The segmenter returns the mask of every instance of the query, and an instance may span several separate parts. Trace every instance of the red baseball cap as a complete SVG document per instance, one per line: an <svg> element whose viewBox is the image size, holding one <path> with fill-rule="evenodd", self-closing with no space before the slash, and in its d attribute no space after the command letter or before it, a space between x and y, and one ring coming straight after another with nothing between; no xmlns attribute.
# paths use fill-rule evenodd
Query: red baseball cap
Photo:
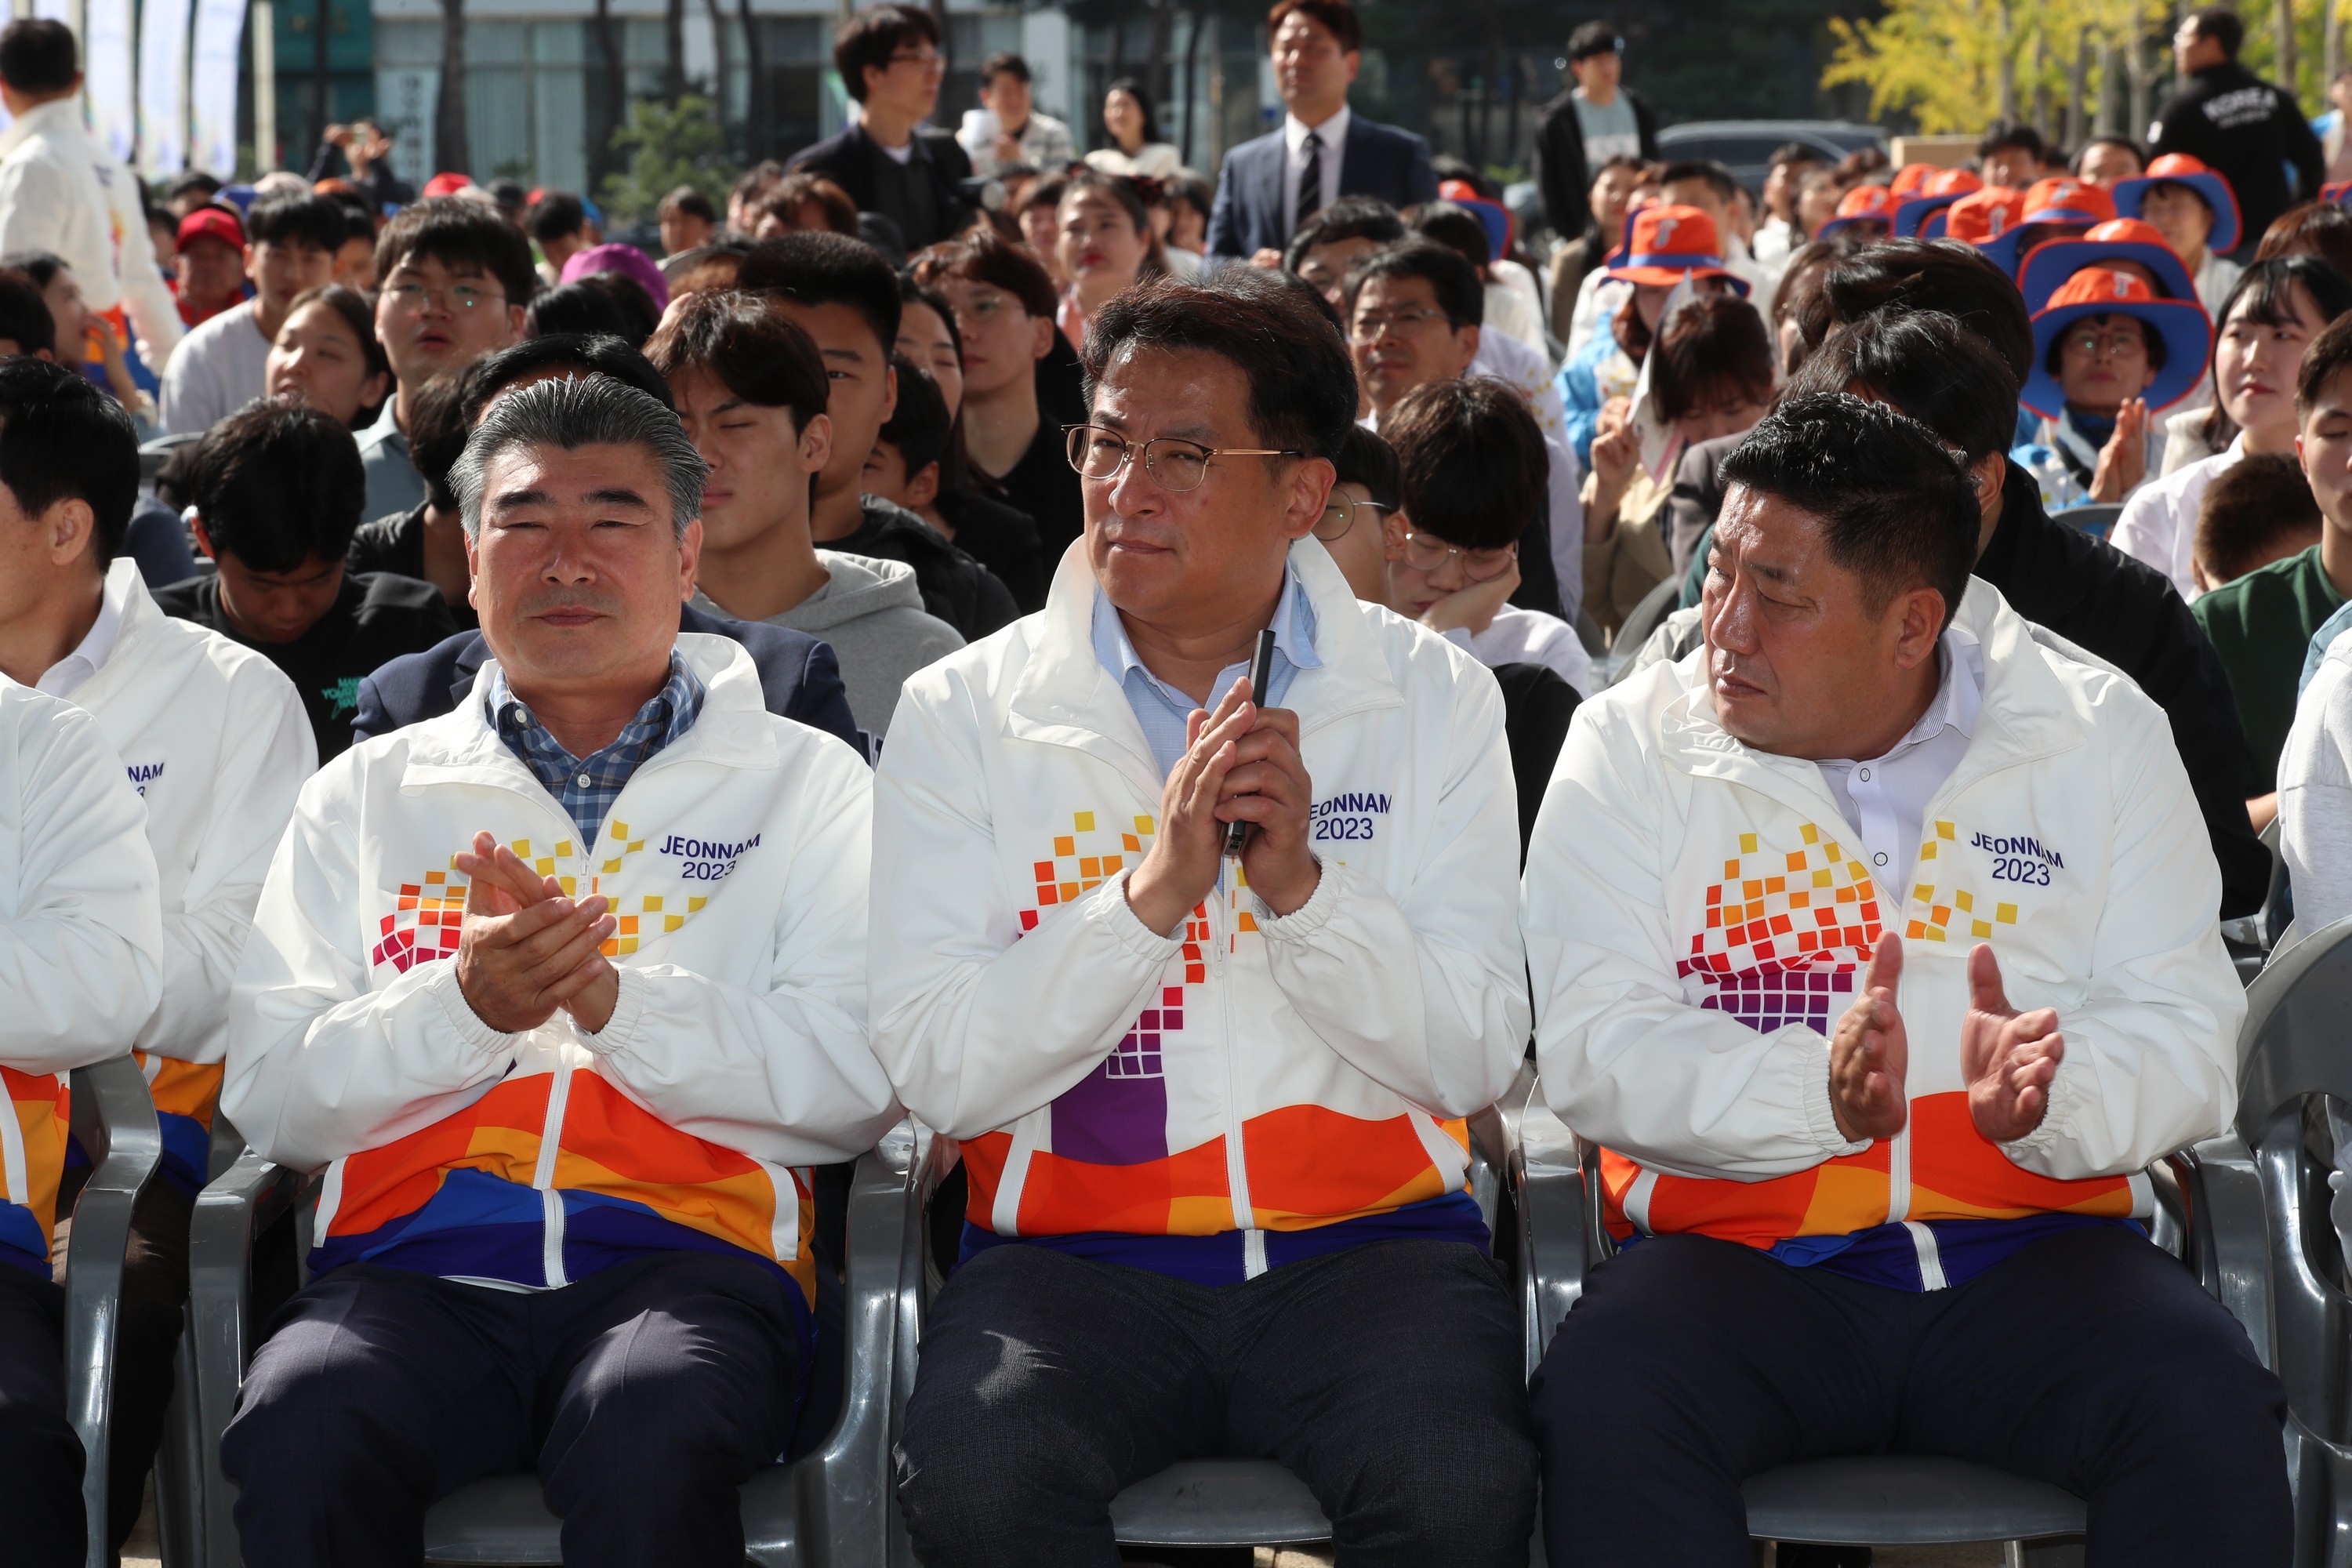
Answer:
<svg viewBox="0 0 2352 1568"><path fill-rule="evenodd" d="M1657 205L1640 209L1633 216L1631 239L1623 264L1611 268L1608 277L1638 284L1670 287L1680 283L1685 276L1723 277L1743 297L1749 291L1747 283L1724 268L1721 244L1712 219L1700 209L1680 205Z"/></svg>
<svg viewBox="0 0 2352 1568"><path fill-rule="evenodd" d="M469 175L459 173L445 172L433 175L424 187L423 195L427 198L455 195L475 184Z"/></svg>
<svg viewBox="0 0 2352 1568"><path fill-rule="evenodd" d="M2017 221L2024 207L2024 193L2011 186L1988 185L1957 200L1948 209L1946 231L1947 238L1979 245L1999 237Z"/></svg>
<svg viewBox="0 0 2352 1568"><path fill-rule="evenodd" d="M241 251L247 242L241 223L236 214L224 207L214 205L202 205L190 212L180 223L175 237L175 246L184 249L194 239L205 238L217 240Z"/></svg>
<svg viewBox="0 0 2352 1568"><path fill-rule="evenodd" d="M1937 165L1922 163L1912 163L1905 165L1895 174L1890 189L1898 201L1915 195L1939 171Z"/></svg>

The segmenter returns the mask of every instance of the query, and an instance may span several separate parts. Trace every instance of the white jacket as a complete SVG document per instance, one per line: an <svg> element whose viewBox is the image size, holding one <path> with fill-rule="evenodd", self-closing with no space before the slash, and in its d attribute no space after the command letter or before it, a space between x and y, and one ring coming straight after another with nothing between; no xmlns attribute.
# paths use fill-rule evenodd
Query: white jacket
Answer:
<svg viewBox="0 0 2352 1568"><path fill-rule="evenodd" d="M1127 904L1123 883L1155 828L1163 784L1131 707L1090 642L1096 584L1081 542L1064 555L1046 607L909 679L877 772L872 985L876 1048L909 1110L961 1140L976 1204L1000 1235L1249 1233L1250 1268L1263 1268L1263 1230L1301 1230L1460 1191L1467 1160L1457 1120L1496 1099L1521 1061L1528 1020L1513 901L1515 797L1497 687L1468 654L1380 607L1360 605L1321 544L1302 539L1291 557L1314 612L1319 668L1300 669L1286 690L1312 782L1320 883L1307 905L1278 920L1228 878L1172 938L1147 930Z"/></svg>
<svg viewBox="0 0 2352 1568"><path fill-rule="evenodd" d="M289 679L260 653L159 610L128 556L111 563L103 592L118 624L114 645L98 671L73 691L69 700L92 713L146 805L146 831L161 879L163 1000L137 1035L143 1067L163 1121L167 1146L189 1178L202 1182L204 1141L218 1090L231 982L243 952L266 871L293 811L296 795L317 765L315 741L299 694Z"/></svg>
<svg viewBox="0 0 2352 1568"><path fill-rule="evenodd" d="M1956 619L1985 649L1987 683L1969 749L1928 805L1916 880L1898 920L1874 882L1815 763L1750 751L1719 728L1707 692L1704 651L1643 670L1579 708L1535 827L1527 868L1524 921L1538 1000L1539 1058L1548 1100L1570 1127L1622 1156L1606 1177L1618 1215L1645 1231L1696 1230L1764 1247L1787 1237L1843 1234L1893 1220L2000 1217L2058 1210L2121 1216L2146 1205L2141 1166L2225 1126L2235 1110L2235 1037L2245 1003L2214 922L2220 875L2164 714L2127 679L2013 614L1988 584L1972 582ZM1969 953L1979 940L1992 944L2013 1006L2055 1006L2067 1047L2042 1124L2013 1144L1990 1145L1970 1121L1958 1051ZM1893 1141L1848 1144L1830 1114L1827 1041L1882 928L1906 938L1898 1002L1909 1036L1910 1122Z"/></svg>
<svg viewBox="0 0 2352 1568"><path fill-rule="evenodd" d="M0 1081L14 1114L0 1118L0 1247L46 1261L68 1131L67 1076L72 1068L123 1055L157 1005L162 982L155 864L144 830L144 812L95 721L75 706L0 679Z"/></svg>
<svg viewBox="0 0 2352 1568"><path fill-rule="evenodd" d="M2203 495L2215 478L2238 463L2245 454L2242 432L2221 452L2198 460L2143 484L2127 499L2108 537L2112 546L2165 574L2185 601L2192 603L2201 595L2193 572L2197 528Z"/></svg>
<svg viewBox="0 0 2352 1568"><path fill-rule="evenodd" d="M854 1158L899 1114L866 1040L864 984L871 775L830 736L764 711L756 666L730 639L682 635L677 647L709 688L698 722L629 779L593 846L490 726L482 709L492 662L452 713L359 744L312 777L271 867L232 998L225 1109L257 1150L299 1168L331 1167L318 1221L321 1268L437 1234L432 1272L553 1287L593 1266L583 1258L655 1236L704 1238L771 1257L807 1285L805 1182L786 1168ZM466 892L451 858L486 829L578 897L602 892L621 922L607 950L619 969L619 999L603 1032L590 1035L562 1013L528 1034L501 1034L480 1022L458 988L454 962Z"/></svg>
<svg viewBox="0 0 2352 1568"><path fill-rule="evenodd" d="M0 133L0 254L37 248L55 253L70 267L90 309L102 312L122 306L136 333L141 358L159 375L185 330L158 264L132 174L89 137L78 95L36 107ZM79 364L81 346L60 344L58 358Z"/></svg>

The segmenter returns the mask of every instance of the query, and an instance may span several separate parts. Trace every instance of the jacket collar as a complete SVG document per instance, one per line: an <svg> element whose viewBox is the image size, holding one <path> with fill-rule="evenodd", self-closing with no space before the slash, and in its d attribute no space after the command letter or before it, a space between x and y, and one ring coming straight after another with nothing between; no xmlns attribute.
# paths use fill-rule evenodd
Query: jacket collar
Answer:
<svg viewBox="0 0 2352 1568"><path fill-rule="evenodd" d="M646 762L637 777L689 761L745 769L777 768L782 760L754 663L740 644L721 637L680 635L676 650L705 685L708 694L700 718L678 741ZM497 663L486 653L467 692L448 712L400 731L409 740L400 789L409 794L444 784L496 785L551 801L531 773L506 746L488 720L484 700Z"/></svg>
<svg viewBox="0 0 2352 1568"><path fill-rule="evenodd" d="M1990 773L2071 749L2082 743L2083 723L2075 704L2033 637L2032 626L2007 605L1990 584L1972 577L1953 625L1974 637L1984 652L1985 678L1979 710L1968 750L1937 795L1948 794ZM1675 668L1682 689L1658 720L1662 752L1670 764L1695 777L1724 779L1757 789L1798 810L1837 812L1812 761L1754 751L1731 736L1717 722L1709 696L1704 647Z"/></svg>
<svg viewBox="0 0 2352 1568"><path fill-rule="evenodd" d="M1055 575L1045 609L1024 623L1031 631L1030 649L1007 700L1003 732L1007 738L1074 747L1118 767L1154 798L1162 785L1139 724L1118 683L1096 654L1092 636L1094 604L1099 592L1082 536L1066 550ZM1374 709L1402 706L1405 700L1363 610L1325 548L1310 535L1291 546L1290 563L1315 616L1318 667L1298 669L1286 695L1286 707L1299 715L1301 737L1339 719Z"/></svg>
<svg viewBox="0 0 2352 1568"><path fill-rule="evenodd" d="M0 158L4 158L35 135L58 136L68 134L84 137L88 135L80 93L36 106L0 133Z"/></svg>

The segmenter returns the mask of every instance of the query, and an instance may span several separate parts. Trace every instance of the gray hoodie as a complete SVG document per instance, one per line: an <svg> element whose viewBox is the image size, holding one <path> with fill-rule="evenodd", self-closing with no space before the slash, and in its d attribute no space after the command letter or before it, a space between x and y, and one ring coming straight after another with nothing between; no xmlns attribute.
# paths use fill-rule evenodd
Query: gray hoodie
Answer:
<svg viewBox="0 0 2352 1568"><path fill-rule="evenodd" d="M900 563L819 549L815 555L828 572L827 584L793 608L765 618L768 624L802 631L822 638L833 647L856 723L877 738L885 734L906 678L963 645L963 639L950 626L925 612L913 568ZM710 614L741 619L698 587L694 607Z"/></svg>

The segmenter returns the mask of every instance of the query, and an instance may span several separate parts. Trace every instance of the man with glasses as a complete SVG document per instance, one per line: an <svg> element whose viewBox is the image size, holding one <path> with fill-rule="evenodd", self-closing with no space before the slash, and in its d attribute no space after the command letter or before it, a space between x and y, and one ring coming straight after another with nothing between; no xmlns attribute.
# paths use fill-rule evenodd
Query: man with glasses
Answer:
<svg viewBox="0 0 2352 1568"><path fill-rule="evenodd" d="M860 212L880 213L898 225L908 255L962 230L977 214L964 189L972 175L971 160L952 134L926 125L936 106L945 66L939 24L928 9L884 4L859 11L842 23L835 39L834 62L845 89L860 108L856 120L841 132L803 150L790 161L789 169L824 174L847 193Z"/></svg>
<svg viewBox="0 0 2352 1568"><path fill-rule="evenodd" d="M1517 1069L1528 1018L1512 900L1516 814L1498 691L1472 658L1419 626L1363 610L1312 532L1325 518L1355 404L1342 342L1313 302L1276 278L1231 268L1208 288L1156 279L1114 300L1087 337L1090 421L1067 437L1087 500L1084 541L1062 561L1045 609L910 678L877 773L869 982L877 1050L906 1107L961 1144L970 1189L961 1257L931 1316L898 1458L899 1494L919 1557L932 1566L1118 1563L1108 1505L1121 1488L1183 1458L1271 1456L1314 1491L1351 1564L1524 1563L1533 1510L1517 1319L1466 1184L1466 1116L1500 1095ZM1263 695L1245 678L1262 627L1275 645Z"/></svg>
<svg viewBox="0 0 2352 1568"><path fill-rule="evenodd" d="M1274 79L1286 110L1283 126L1231 150L1223 159L1206 236L1210 257L1248 258L1255 266L1280 268L1286 244L1321 210L1345 195L1373 196L1398 209L1438 198L1428 142L1410 132L1353 117L1346 98L1360 64L1361 25L1349 0L1278 0L1268 14L1267 33Z"/></svg>
<svg viewBox="0 0 2352 1568"><path fill-rule="evenodd" d="M1351 351L1374 426L1385 433L1391 411L1416 387L1466 377L1480 345L1485 289L1472 265L1456 251L1427 240L1411 240L1360 259L1349 271L1344 286L1343 318L1349 321ZM1542 436L1547 463L1547 480L1518 523L1522 544L1518 583L1510 602L1574 623L1581 602L1583 536L1579 466L1567 446Z"/></svg>
<svg viewBox="0 0 2352 1568"><path fill-rule="evenodd" d="M410 511L425 500L425 487L410 461L407 432L416 391L435 375L456 371L522 338L526 307L538 285L529 241L494 209L479 202L441 197L408 206L384 226L376 243L376 332L394 373L396 386L376 424L358 437L367 483L364 517Z"/></svg>

